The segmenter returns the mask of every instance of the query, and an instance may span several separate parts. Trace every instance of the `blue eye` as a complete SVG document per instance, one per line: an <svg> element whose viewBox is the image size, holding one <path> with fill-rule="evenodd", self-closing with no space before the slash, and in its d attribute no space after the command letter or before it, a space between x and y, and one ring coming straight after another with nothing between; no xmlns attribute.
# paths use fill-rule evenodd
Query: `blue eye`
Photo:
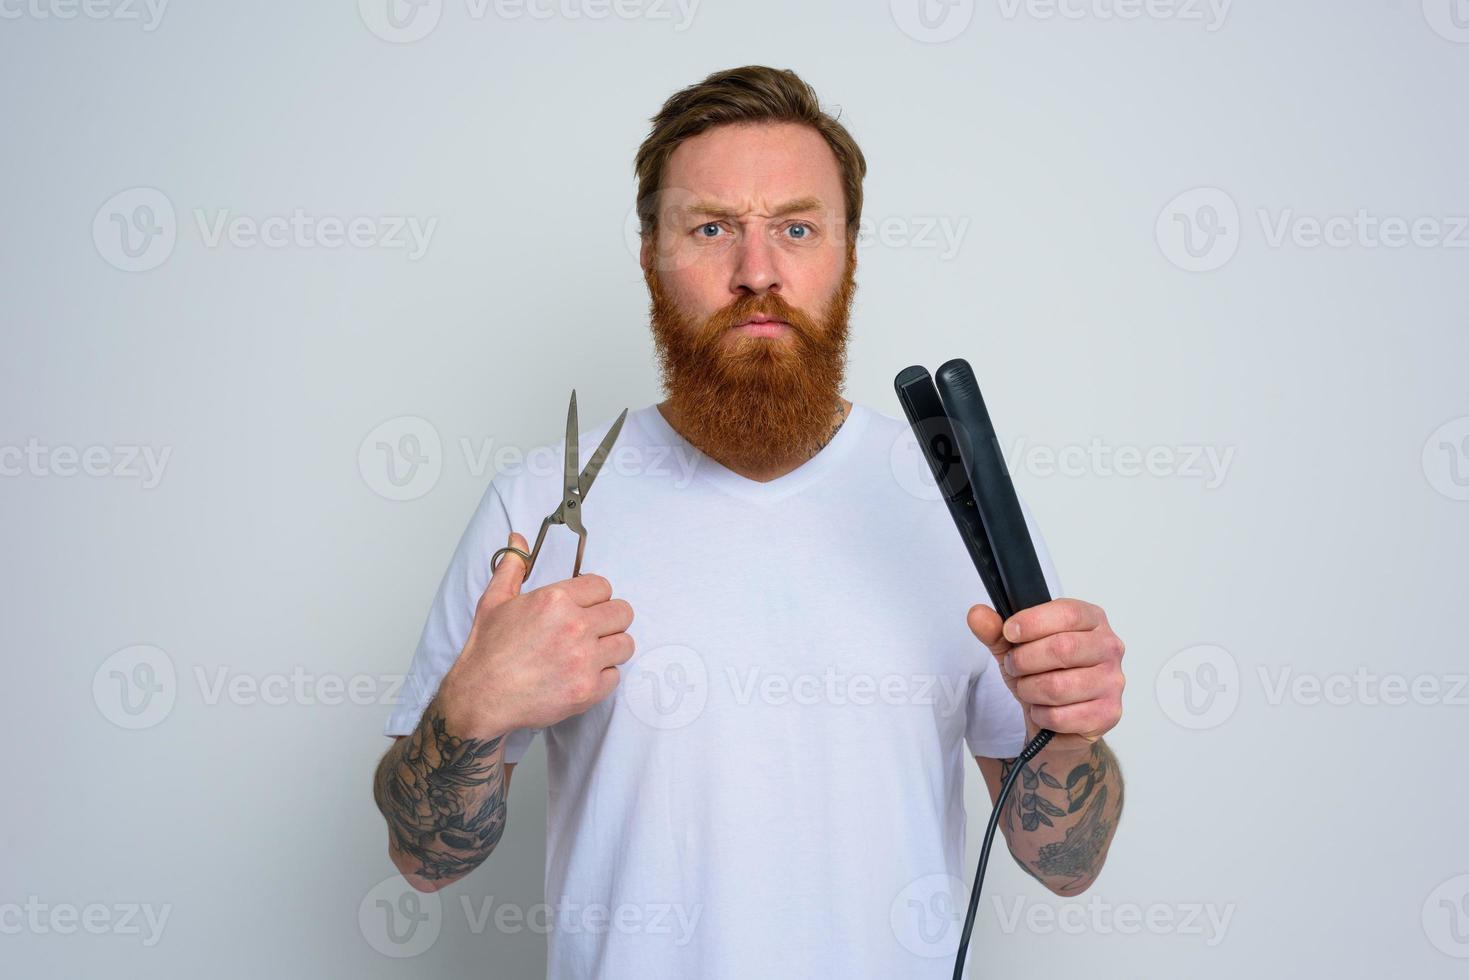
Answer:
<svg viewBox="0 0 1469 980"><path fill-rule="evenodd" d="M699 230L701 233L710 229L714 229L716 235L720 226L716 223L712 222L700 226ZM703 237L714 237L710 235L706 235Z"/></svg>
<svg viewBox="0 0 1469 980"><path fill-rule="evenodd" d="M793 234L799 232L800 234L794 236L800 239L807 238L812 229L807 225L801 224L794 225L789 229Z"/></svg>

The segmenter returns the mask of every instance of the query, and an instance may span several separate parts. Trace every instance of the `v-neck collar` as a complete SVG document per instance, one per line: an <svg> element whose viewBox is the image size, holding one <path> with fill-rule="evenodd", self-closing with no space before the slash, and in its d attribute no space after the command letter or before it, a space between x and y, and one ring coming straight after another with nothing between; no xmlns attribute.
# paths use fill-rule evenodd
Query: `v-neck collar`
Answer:
<svg viewBox="0 0 1469 980"><path fill-rule="evenodd" d="M695 459L694 476L705 480L731 495L754 501L767 502L784 498L803 490L820 479L849 454L868 424L870 410L854 401L847 417L832 439L818 452L793 470L769 481L758 481L740 475L702 452L672 427L654 403L629 414L656 445L668 445L686 458Z"/></svg>

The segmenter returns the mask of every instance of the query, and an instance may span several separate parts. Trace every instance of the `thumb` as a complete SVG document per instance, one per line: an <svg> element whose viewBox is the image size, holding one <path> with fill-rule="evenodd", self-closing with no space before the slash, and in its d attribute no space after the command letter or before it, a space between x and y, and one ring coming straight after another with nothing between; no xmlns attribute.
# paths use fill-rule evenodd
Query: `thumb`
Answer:
<svg viewBox="0 0 1469 980"><path fill-rule="evenodd" d="M487 609L491 609L520 594L527 566L525 560L513 552L506 552L501 558L483 595L482 602ZM512 531L506 544L528 552L528 544L525 538L518 533Z"/></svg>
<svg viewBox="0 0 1469 980"><path fill-rule="evenodd" d="M1002 658L1010 650L1012 645L1002 634L1003 620L991 606L981 603L973 606L968 612L967 621L969 627L980 641L998 658Z"/></svg>

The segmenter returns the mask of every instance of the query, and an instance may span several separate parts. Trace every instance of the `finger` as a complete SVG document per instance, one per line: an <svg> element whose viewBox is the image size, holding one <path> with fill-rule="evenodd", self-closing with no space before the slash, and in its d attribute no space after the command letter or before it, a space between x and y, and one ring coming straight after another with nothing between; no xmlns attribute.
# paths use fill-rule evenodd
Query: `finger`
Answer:
<svg viewBox="0 0 1469 980"><path fill-rule="evenodd" d="M503 555L494 570L482 598L482 602L486 603L492 608L519 594L524 580L527 566L525 561L515 552L508 552ZM508 546L527 550L527 541L518 533L512 531L507 542Z"/></svg>
<svg viewBox="0 0 1469 980"><path fill-rule="evenodd" d="M1028 642L1053 633L1070 630L1074 631L1094 629L1105 621L1100 607L1077 599L1060 598L1015 613L1004 625L1004 636L1012 643Z"/></svg>
<svg viewBox="0 0 1469 980"><path fill-rule="evenodd" d="M1109 709L1104 702L1090 701L1084 703L1059 706L1033 705L1028 708L1029 716L1034 723L1053 732L1092 736L1096 736L1107 724Z"/></svg>
<svg viewBox="0 0 1469 980"><path fill-rule="evenodd" d="M598 638L595 645L599 662L605 667L626 663L635 654L636 644L630 633L615 633Z"/></svg>
<svg viewBox="0 0 1469 980"><path fill-rule="evenodd" d="M1094 630L1085 632L1059 632L1013 647L1009 656L1009 671L1012 676L1020 677L1057 670L1095 666L1107 660L1107 640L1101 633Z"/></svg>
<svg viewBox="0 0 1469 980"><path fill-rule="evenodd" d="M587 607L608 601L612 595L611 583L604 577L593 573L587 573L554 583L554 587L562 590L580 606Z"/></svg>
<svg viewBox="0 0 1469 980"><path fill-rule="evenodd" d="M614 598L591 607L587 611L588 625L594 635L601 637L625 631L632 622L634 615L631 605L624 599Z"/></svg>
<svg viewBox="0 0 1469 980"><path fill-rule="evenodd" d="M1001 631L1002 619L994 609L982 603L974 606L968 611L967 622L969 627L979 640L995 654L999 655L1009 649L1010 645L1004 638Z"/></svg>
<svg viewBox="0 0 1469 980"><path fill-rule="evenodd" d="M1065 670L1058 670L1017 678L1014 692L1024 703L1032 705L1061 706L1082 703L1101 699L1112 692L1111 672L1106 666Z"/></svg>
<svg viewBox="0 0 1469 980"><path fill-rule="evenodd" d="M615 666L610 666L603 669L599 677L599 683L597 698L599 702L605 699L615 691L621 680L620 670Z"/></svg>

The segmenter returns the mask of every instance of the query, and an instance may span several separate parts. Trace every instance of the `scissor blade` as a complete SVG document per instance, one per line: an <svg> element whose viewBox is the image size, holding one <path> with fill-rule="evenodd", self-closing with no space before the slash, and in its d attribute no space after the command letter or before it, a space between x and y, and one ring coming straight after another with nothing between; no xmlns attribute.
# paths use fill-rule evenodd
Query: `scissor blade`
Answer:
<svg viewBox="0 0 1469 980"><path fill-rule="evenodd" d="M579 432L576 393L573 388L570 401L567 420L564 459L564 471L563 494L568 495L576 488L579 462Z"/></svg>
<svg viewBox="0 0 1469 980"><path fill-rule="evenodd" d="M580 491L584 500L606 458L609 454L618 436L628 412L626 407L615 421L590 459L587 466L580 475L579 481Z"/></svg>

